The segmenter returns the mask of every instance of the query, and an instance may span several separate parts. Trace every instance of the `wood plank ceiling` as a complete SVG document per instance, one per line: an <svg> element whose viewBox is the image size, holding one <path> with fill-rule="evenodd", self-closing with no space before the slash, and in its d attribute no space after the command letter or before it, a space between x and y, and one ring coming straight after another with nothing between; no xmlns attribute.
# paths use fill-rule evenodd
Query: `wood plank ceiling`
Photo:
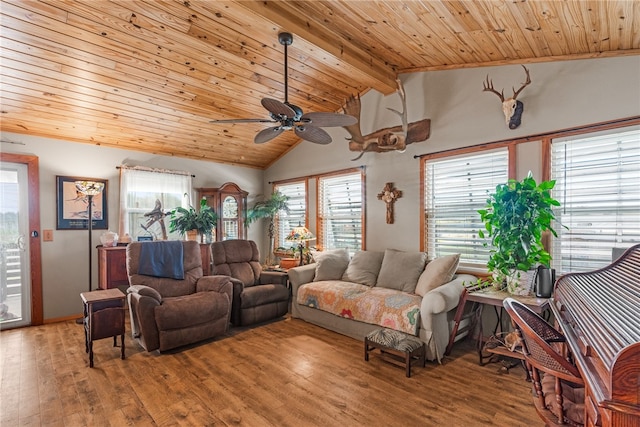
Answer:
<svg viewBox="0 0 640 427"><path fill-rule="evenodd" d="M346 1L80 0L1 0L1 130L91 144L261 168L266 168L300 141L290 130L265 144L255 145L252 138L267 124L211 124L212 119L269 118L260 101L264 96L284 101L283 48L278 42L278 32L293 32L294 42L289 48L289 101L306 111L340 111L346 97L373 89L386 94L394 92L396 76L408 72L640 54L640 1L567 0L563 1Z"/></svg>

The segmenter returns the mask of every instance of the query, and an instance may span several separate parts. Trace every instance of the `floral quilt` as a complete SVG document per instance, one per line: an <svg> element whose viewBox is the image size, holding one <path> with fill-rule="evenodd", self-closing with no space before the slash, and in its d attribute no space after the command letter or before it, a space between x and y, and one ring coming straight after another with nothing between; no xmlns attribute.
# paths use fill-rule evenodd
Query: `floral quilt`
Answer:
<svg viewBox="0 0 640 427"><path fill-rule="evenodd" d="M419 316L422 297L390 289L378 287L372 287L355 283L339 281L320 281L304 284L298 289L297 302L298 304L322 310L343 317L400 331L414 335L418 333Z"/></svg>

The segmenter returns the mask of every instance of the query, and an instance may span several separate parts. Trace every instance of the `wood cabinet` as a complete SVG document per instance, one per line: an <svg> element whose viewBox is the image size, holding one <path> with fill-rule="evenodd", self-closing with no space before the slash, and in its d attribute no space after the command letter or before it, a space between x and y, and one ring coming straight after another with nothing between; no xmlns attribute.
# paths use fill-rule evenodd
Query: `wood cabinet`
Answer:
<svg viewBox="0 0 640 427"><path fill-rule="evenodd" d="M115 247L110 247L98 246L98 274L99 276L98 287L103 290L115 288L122 286L129 286L128 278L126 270L126 245L119 245ZM211 270L211 250L209 244L200 244L203 272L205 276L210 274Z"/></svg>
<svg viewBox="0 0 640 427"><path fill-rule="evenodd" d="M235 239L246 239L246 205L248 192L244 191L235 183L228 182L217 188L198 188L198 201L204 196L207 201L207 205L213 208L217 214L218 218L214 240L219 241Z"/></svg>
<svg viewBox="0 0 640 427"><path fill-rule="evenodd" d="M120 245L115 247L110 247L98 246L98 287L103 290L115 288L129 285L126 269L126 245Z"/></svg>

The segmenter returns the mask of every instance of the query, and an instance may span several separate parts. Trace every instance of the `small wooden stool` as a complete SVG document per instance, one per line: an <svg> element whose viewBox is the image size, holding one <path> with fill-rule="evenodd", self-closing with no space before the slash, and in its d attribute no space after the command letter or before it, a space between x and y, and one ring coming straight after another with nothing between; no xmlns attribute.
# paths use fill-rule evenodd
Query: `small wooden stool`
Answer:
<svg viewBox="0 0 640 427"><path fill-rule="evenodd" d="M364 355L365 361L369 361L369 352L379 348L381 356L386 360L406 368L406 377L411 377L411 365L417 361L424 367L426 363L426 355L425 344L417 337L408 335L399 331L383 328L369 333L364 340Z"/></svg>

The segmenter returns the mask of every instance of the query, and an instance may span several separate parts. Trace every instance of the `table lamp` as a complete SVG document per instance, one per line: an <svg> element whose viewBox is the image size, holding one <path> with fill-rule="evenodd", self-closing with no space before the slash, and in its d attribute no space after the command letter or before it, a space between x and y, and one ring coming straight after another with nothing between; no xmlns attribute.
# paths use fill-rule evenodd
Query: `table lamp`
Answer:
<svg viewBox="0 0 640 427"><path fill-rule="evenodd" d="M289 234L285 239L286 240L297 244L300 252L300 266L304 265L304 261L303 252L304 246L307 241L315 240L316 238L307 228L303 226L299 223L298 226L294 227Z"/></svg>

